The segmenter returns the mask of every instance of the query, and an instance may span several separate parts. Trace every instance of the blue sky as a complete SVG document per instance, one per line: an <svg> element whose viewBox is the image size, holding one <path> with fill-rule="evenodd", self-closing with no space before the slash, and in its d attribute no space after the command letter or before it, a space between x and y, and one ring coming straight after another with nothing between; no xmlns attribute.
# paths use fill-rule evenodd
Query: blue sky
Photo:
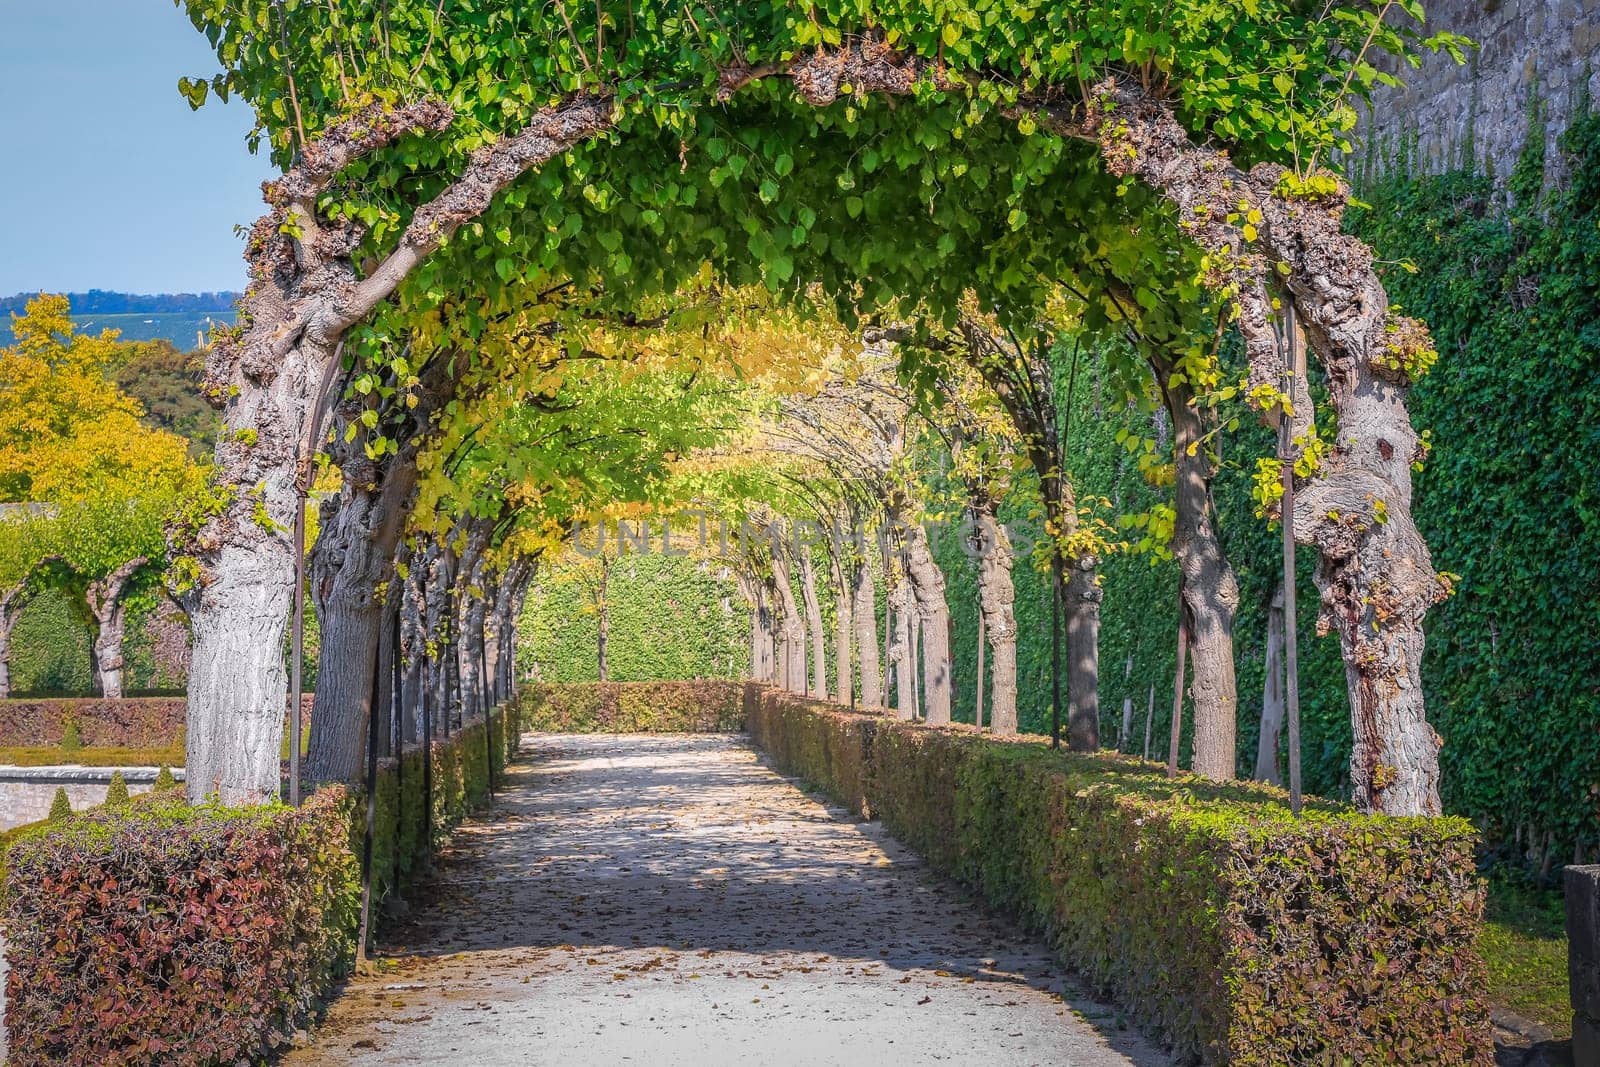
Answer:
<svg viewBox="0 0 1600 1067"><path fill-rule="evenodd" d="M179 76L210 76L220 69L205 39L170 0L0 0L0 218L0 296L33 290L76 291L97 288L145 293L243 289L245 273L234 225L251 223L261 210L259 184L272 173L268 159L248 153L244 137L253 124L252 111L237 101L222 107L214 98L194 113L176 90Z"/></svg>

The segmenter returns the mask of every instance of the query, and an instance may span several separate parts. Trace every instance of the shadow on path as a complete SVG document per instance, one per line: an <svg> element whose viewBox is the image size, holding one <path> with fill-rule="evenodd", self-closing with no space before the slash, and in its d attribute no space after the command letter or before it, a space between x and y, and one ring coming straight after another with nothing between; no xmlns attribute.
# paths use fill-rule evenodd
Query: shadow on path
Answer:
<svg viewBox="0 0 1600 1067"><path fill-rule="evenodd" d="M380 972L351 981L311 1046L287 1058L292 1064L908 1064L929 1062L1164 1067L1169 1060L1120 1022L1115 1011L1083 995L1039 942L998 920L878 829L824 806L763 765L741 738L731 735L528 735L524 749L531 757L502 782L498 807L461 827L407 918L389 925Z"/></svg>

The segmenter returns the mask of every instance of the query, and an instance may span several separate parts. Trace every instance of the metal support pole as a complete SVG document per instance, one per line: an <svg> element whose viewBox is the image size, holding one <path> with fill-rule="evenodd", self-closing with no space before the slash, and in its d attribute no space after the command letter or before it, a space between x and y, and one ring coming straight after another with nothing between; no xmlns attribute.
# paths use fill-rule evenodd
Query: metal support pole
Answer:
<svg viewBox="0 0 1600 1067"><path fill-rule="evenodd" d="M365 780L366 792L366 813L362 860L362 879L358 950L358 960L366 960L369 931L373 866L374 830L376 813L377 733L379 722L378 706L381 671L374 669L369 698L369 706Z"/></svg>
<svg viewBox="0 0 1600 1067"><path fill-rule="evenodd" d="M1052 571L1052 702L1051 748L1060 749L1061 715L1061 610L1063 589L1062 564L1058 546L1052 546L1051 572Z"/></svg>
<svg viewBox="0 0 1600 1067"><path fill-rule="evenodd" d="M488 688L488 673L485 642L480 641L479 656L480 683L479 688L484 715L487 783L490 800L495 798L495 783L493 725L493 708L491 702L491 694Z"/></svg>
<svg viewBox="0 0 1600 1067"><path fill-rule="evenodd" d="M404 726L402 649L401 630L401 603L397 602L395 608L391 647L392 668L391 673L391 749L396 761L396 820L393 885L398 893L401 882L402 837L405 814L404 757L405 730Z"/></svg>
<svg viewBox="0 0 1600 1067"><path fill-rule="evenodd" d="M297 498L293 537L295 558L294 597L291 648L291 691L289 757L290 766L289 799L292 806L299 807L301 803L301 755L303 684L302 667L304 648L304 606L306 531L305 512L308 496L305 487L297 483Z"/></svg>
<svg viewBox="0 0 1600 1067"><path fill-rule="evenodd" d="M1289 784L1291 811L1298 816L1302 808L1299 692L1296 628L1296 555L1293 528L1295 458L1291 419L1285 411L1280 417L1278 445L1283 489L1281 509L1283 557L1285 668L1285 707L1288 730ZM1299 402L1297 386L1300 373L1299 329L1295 320L1292 302L1285 305L1286 340L1290 358L1285 360L1286 382L1284 393L1290 404Z"/></svg>

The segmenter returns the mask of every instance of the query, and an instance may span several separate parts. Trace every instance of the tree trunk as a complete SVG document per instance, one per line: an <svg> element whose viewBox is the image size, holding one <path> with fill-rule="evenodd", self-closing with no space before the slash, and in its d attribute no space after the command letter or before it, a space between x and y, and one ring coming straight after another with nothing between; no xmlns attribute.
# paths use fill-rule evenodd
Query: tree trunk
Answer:
<svg viewBox="0 0 1600 1067"><path fill-rule="evenodd" d="M875 587L871 568L862 552L862 557L852 561L852 614L854 622L860 678L860 703L869 707L879 707L885 703L882 669L879 655L876 616Z"/></svg>
<svg viewBox="0 0 1600 1067"><path fill-rule="evenodd" d="M126 619L126 609L122 597L128 583L139 570L148 564L148 559L141 556L124 563L105 576L89 583L85 591L85 600L95 625L93 652L100 694L107 699L121 699L123 692L122 682L123 654Z"/></svg>
<svg viewBox="0 0 1600 1067"><path fill-rule="evenodd" d="M978 629L976 650L974 724L981 733L983 728L984 718L984 704L986 684L986 662L987 640L985 616L980 606L978 617Z"/></svg>
<svg viewBox="0 0 1600 1067"><path fill-rule="evenodd" d="M913 677L915 667L912 657L912 624L911 620L913 595L909 579L901 576L892 585L888 599L893 616L893 640L888 659L893 666L897 717L904 720L913 720L918 716Z"/></svg>
<svg viewBox="0 0 1600 1067"><path fill-rule="evenodd" d="M823 621L812 553L809 545L803 548L800 554L801 586L806 622L811 645L810 696L819 700L827 700L826 632Z"/></svg>
<svg viewBox="0 0 1600 1067"><path fill-rule="evenodd" d="M1093 752L1099 749L1098 659L1098 639L1102 591L1096 579L1096 561L1090 556L1068 561L1064 605L1068 658L1068 746L1075 751Z"/></svg>
<svg viewBox="0 0 1600 1067"><path fill-rule="evenodd" d="M414 479L414 467L381 478L373 471L364 481L347 470L338 496L324 501L318 538L309 558L311 592L321 630L321 648L305 773L311 781L356 783L363 775L369 709L385 614L378 590L394 585L394 560Z"/></svg>
<svg viewBox="0 0 1600 1067"><path fill-rule="evenodd" d="M991 731L999 736L1013 736L1018 732L1017 689L1017 627L1014 609L1015 594L1012 576L1013 550L1006 531L990 507L973 510L975 534L979 542L978 581L983 627L993 654L991 667Z"/></svg>
<svg viewBox="0 0 1600 1067"><path fill-rule="evenodd" d="M1233 780L1237 772L1237 692L1235 676L1233 629L1239 598L1238 583L1221 547L1214 524L1210 487L1213 471L1203 443L1204 432L1190 386L1173 380L1170 367L1157 363L1156 373L1174 429L1176 476L1176 514L1171 549L1183 574L1181 588L1189 619L1189 649L1193 711L1193 772L1217 781Z"/></svg>
<svg viewBox="0 0 1600 1067"><path fill-rule="evenodd" d="M11 636L13 631L15 617L0 613L0 700L8 699L10 695L9 659L11 648Z"/></svg>
<svg viewBox="0 0 1600 1067"><path fill-rule="evenodd" d="M853 591L848 576L848 562L842 559L843 543L836 540L833 544L829 555L831 588L833 592L836 614L834 663L835 675L833 699L842 704L854 704L855 690L852 651L852 636L854 629Z"/></svg>
<svg viewBox="0 0 1600 1067"><path fill-rule="evenodd" d="M806 663L807 658L806 647L807 643L806 626L795 596L789 572L789 560L781 545L781 533L775 537L772 555L772 573L781 604L782 617L780 623L782 635L781 645L783 686L793 692L804 695L807 690Z"/></svg>
<svg viewBox="0 0 1600 1067"><path fill-rule="evenodd" d="M949 637L949 611L945 595L945 579L932 554L925 531L920 524L909 524L904 529L903 553L906 570L911 585L919 620L923 670L923 697L926 720L933 724L948 724L952 717L952 667Z"/></svg>
<svg viewBox="0 0 1600 1067"><path fill-rule="evenodd" d="M607 558L602 554L599 561L600 571L598 581L596 605L597 629L597 679L601 682L608 681L609 671L608 658L610 629L608 589L609 564Z"/></svg>
<svg viewBox="0 0 1600 1067"><path fill-rule="evenodd" d="M1131 735L1133 716L1133 698L1130 686L1133 663L1133 656L1131 652L1127 658L1125 666L1124 687L1124 700L1122 717L1117 740L1117 748L1119 752L1125 751Z"/></svg>
<svg viewBox="0 0 1600 1067"><path fill-rule="evenodd" d="M482 213L500 189L525 172L611 125L611 101L586 97L538 113L526 128L475 154L457 181L415 212L397 245L368 272L352 262L348 227L318 215L318 198L350 164L406 135L442 131L455 117L447 105L433 100L401 107L374 104L327 130L287 174L264 188L270 211L255 224L245 249L252 279L242 304L242 333L220 339L207 353L206 392L226 408L216 452L216 472L227 502L195 529L175 533L174 556L191 560L198 574L181 596L195 635L188 698L187 792L193 802L215 793L225 804L254 803L277 798L286 686L283 650L293 589L290 531L319 431L322 400L339 375L339 347L346 332L390 296L403 279L468 221Z"/></svg>
<svg viewBox="0 0 1600 1067"><path fill-rule="evenodd" d="M1282 784L1279 768L1278 753L1285 713L1284 688L1285 607L1283 586L1278 584L1268 611L1265 653L1265 675L1255 778L1277 785Z"/></svg>
<svg viewBox="0 0 1600 1067"><path fill-rule="evenodd" d="M1288 310L1301 323L1324 370L1338 435L1297 498L1291 521L1294 540L1318 548L1316 579L1323 600L1318 632L1339 632L1352 716L1352 797L1360 809L1394 815L1439 815L1439 737L1427 722L1421 676L1424 613L1451 591L1436 573L1412 514L1411 464L1424 454L1404 403L1410 386L1436 349L1423 323L1395 313L1375 269L1372 250L1342 229L1349 188L1335 178L1333 190L1316 196L1287 195L1279 185L1285 168L1263 163L1242 173L1222 152L1195 144L1164 102L1146 95L1130 82L1098 88L1083 128L1099 140L1106 165L1118 176L1136 175L1180 207L1181 222L1203 248L1233 250L1216 283L1232 287L1252 384L1281 389L1289 361L1275 321L1274 292L1287 297ZM1309 402L1290 411L1296 437L1303 438L1312 418ZM1252 234L1241 234L1238 218L1260 212Z"/></svg>

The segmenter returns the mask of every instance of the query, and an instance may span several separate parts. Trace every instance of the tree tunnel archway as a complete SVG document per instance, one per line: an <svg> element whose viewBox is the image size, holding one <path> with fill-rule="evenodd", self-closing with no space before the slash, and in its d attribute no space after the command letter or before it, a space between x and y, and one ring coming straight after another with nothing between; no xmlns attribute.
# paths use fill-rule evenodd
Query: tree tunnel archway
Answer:
<svg viewBox="0 0 1600 1067"><path fill-rule="evenodd" d="M1423 612L1446 591L1411 520L1409 467L1418 443L1403 406L1406 386L1432 359L1423 326L1390 311L1367 249L1338 231L1347 189L1314 161L1340 138L1346 97L1372 46L1404 54L1416 44L1357 6L1318 20L1290 5L1251 4L1230 24L1196 9L1151 29L1150 12L1128 12L1126 25L1071 6L1018 4L987 17L974 6L950 11L942 24L897 12L763 7L575 11L472 4L450 12L419 1L386 7L381 21L314 5L190 0L189 15L212 39L227 70L211 87L250 99L287 174L267 187L269 211L250 233L251 282L239 329L213 346L207 381L228 422L218 453L221 492L177 539L196 636L189 737L190 794L251 801L275 794L284 679L277 659L291 595L289 530L307 457L321 439L323 399L333 390L409 392L418 366L469 351L490 318L529 306L528 293L557 294L554 322L589 311L619 314L703 271L796 297L818 286L852 312L914 302L947 328L968 292L1023 330L1058 287L1077 293L1091 324L1129 315L1142 331L1168 333L1201 302L1219 298L1245 336L1257 409L1287 415L1321 458L1291 519L1296 538L1319 549L1326 624L1339 632L1350 671L1357 801L1391 813L1437 812L1437 739L1425 722L1420 675ZM1339 436L1321 443L1304 405L1287 405L1278 307L1292 308L1328 376ZM363 410L368 459L399 445ZM1233 162L1297 155L1298 170ZM1107 300L1113 288L1133 294L1133 307ZM408 344L380 343L402 329Z"/></svg>

